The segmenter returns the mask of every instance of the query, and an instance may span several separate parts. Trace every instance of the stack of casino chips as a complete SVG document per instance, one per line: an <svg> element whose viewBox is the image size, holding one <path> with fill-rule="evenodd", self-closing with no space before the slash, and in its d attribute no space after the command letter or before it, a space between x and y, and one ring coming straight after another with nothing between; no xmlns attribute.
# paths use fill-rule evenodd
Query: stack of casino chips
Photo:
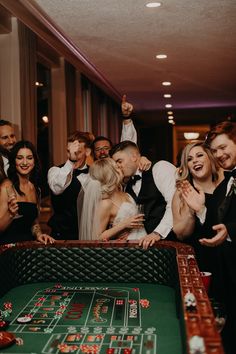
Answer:
<svg viewBox="0 0 236 354"><path fill-rule="evenodd" d="M3 310L0 309L0 330L6 329L5 328L9 325L9 321L4 320L11 315L10 314L12 313L12 303L10 302L5 302L3 305Z"/></svg>

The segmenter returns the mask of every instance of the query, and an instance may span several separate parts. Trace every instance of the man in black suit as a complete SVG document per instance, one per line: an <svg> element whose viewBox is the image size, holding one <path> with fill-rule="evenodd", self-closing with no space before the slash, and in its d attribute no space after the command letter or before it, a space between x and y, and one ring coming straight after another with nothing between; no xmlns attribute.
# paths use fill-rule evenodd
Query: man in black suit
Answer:
<svg viewBox="0 0 236 354"><path fill-rule="evenodd" d="M112 148L110 152L111 157L115 160L118 166L123 172L125 179L129 178L127 185L125 190L135 199L136 203L144 205L145 222L143 223L148 234L144 238L140 240L140 244L145 248L151 246L157 241L169 237L172 231L173 223L171 204L174 192L175 192L175 177L176 169L174 165L166 161L160 161L155 164L147 171L140 171L139 167L141 156L137 145L130 141L123 141Z"/></svg>
<svg viewBox="0 0 236 354"><path fill-rule="evenodd" d="M14 128L11 122L4 120L0 119L0 153L2 157L4 165L4 170L6 175L9 165L9 155L11 150L15 144L16 142L16 138L14 130Z"/></svg>
<svg viewBox="0 0 236 354"><path fill-rule="evenodd" d="M209 211L210 218L213 218L214 224L212 228L216 232L215 236L209 239L205 238L200 240L202 245L213 247L218 245L219 263L221 268L222 274L220 287L224 292L227 314L226 326L223 331L223 337L226 353L232 354L235 353L236 343L235 339L236 331L236 123L227 121L215 126L208 134L206 142L210 147L215 157L219 164L225 170L225 178L217 188L214 193L215 203L216 207L213 211Z"/></svg>
<svg viewBox="0 0 236 354"><path fill-rule="evenodd" d="M83 183L87 178L88 171L88 167L86 164L86 159L89 155L91 151L90 148L90 142L88 139L86 134L78 131L76 131L68 138L67 149L68 158L66 162L59 166L54 166L49 169L48 174L48 182L51 192L51 199L53 210L53 214L48 223L52 230L51 235L56 239L62 240L69 239L78 239L78 226L77 203L77 198Z"/></svg>

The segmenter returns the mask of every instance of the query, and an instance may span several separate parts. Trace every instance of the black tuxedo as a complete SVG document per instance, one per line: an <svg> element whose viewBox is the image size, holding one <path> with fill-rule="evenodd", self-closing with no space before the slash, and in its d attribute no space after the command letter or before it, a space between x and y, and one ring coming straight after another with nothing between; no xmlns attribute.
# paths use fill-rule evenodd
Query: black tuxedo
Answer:
<svg viewBox="0 0 236 354"><path fill-rule="evenodd" d="M77 205L77 198L81 188L81 184L77 177L79 175L83 173L88 174L88 168L80 170L76 168L73 172L71 184L64 190L64 192L58 195L51 193L51 201L54 213L47 224L52 228L52 236L56 239L78 239L78 228ZM62 167L62 165L58 167Z"/></svg>
<svg viewBox="0 0 236 354"><path fill-rule="evenodd" d="M223 223L226 227L229 235L232 242L226 241L221 245L217 247L218 255L218 263L220 267L219 288L219 292L226 305L227 313L228 319L227 317L226 325L223 331L223 337L226 348L226 353L234 353L236 342L235 343L236 323L236 247L236 194L233 192L230 196L226 198L227 187L230 176L227 176L221 183L214 192L215 208L206 215L212 215L214 221L212 225Z"/></svg>
<svg viewBox="0 0 236 354"><path fill-rule="evenodd" d="M144 224L147 234L153 232L156 227L160 222L165 213L166 207L166 202L163 196L157 187L153 178L152 169L148 169L150 170L142 172L141 188L137 197L134 193L130 192L130 188L132 184L131 179L127 184L126 190L135 200L137 204L141 204L144 206L145 220Z"/></svg>

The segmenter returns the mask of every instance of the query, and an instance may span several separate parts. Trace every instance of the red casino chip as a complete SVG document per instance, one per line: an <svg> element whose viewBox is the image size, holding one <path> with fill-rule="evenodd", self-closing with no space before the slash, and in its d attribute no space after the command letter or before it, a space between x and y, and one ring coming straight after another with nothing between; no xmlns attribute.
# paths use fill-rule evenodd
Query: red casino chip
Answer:
<svg viewBox="0 0 236 354"><path fill-rule="evenodd" d="M150 301L147 299L141 299L139 302L141 306L141 307L145 308L149 308L150 306Z"/></svg>
<svg viewBox="0 0 236 354"><path fill-rule="evenodd" d="M116 305L123 305L124 304L124 300L123 299L119 299L117 300L116 301Z"/></svg>
<svg viewBox="0 0 236 354"><path fill-rule="evenodd" d="M12 310L12 303L10 302L5 302L4 305L4 309L7 310Z"/></svg>
<svg viewBox="0 0 236 354"><path fill-rule="evenodd" d="M133 304L137 302L136 300L132 299L131 298L128 302L130 303L128 304Z"/></svg>
<svg viewBox="0 0 236 354"><path fill-rule="evenodd" d="M92 345L82 344L81 346L80 344L80 349L82 353L93 354L97 354L99 351L100 347L97 345L96 344Z"/></svg>
<svg viewBox="0 0 236 354"><path fill-rule="evenodd" d="M132 348L124 348L123 352L121 353L126 354L131 354L132 352Z"/></svg>
<svg viewBox="0 0 236 354"><path fill-rule="evenodd" d="M0 321L0 330L6 329L9 325L10 322L9 321L1 320Z"/></svg>

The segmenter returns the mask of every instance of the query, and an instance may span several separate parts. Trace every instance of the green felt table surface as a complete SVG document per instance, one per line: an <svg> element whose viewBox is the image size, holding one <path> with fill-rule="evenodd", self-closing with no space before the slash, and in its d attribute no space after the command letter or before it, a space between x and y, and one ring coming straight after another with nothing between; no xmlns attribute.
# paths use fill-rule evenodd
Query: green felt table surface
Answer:
<svg viewBox="0 0 236 354"><path fill-rule="evenodd" d="M174 289L162 285L138 283L65 283L61 284L47 283L36 283L16 287L9 291L0 301L2 310L4 302L11 302L13 306L12 314L6 319L12 321L6 331L14 333L18 343L23 341L22 345L14 344L6 348L0 348L0 353L60 353L64 352L83 353L89 348L96 353L106 354L109 348L114 348L114 354L125 353L124 349L129 348L132 354L180 354L185 352L181 340L181 325L176 313L175 294ZM16 319L30 314L32 318L30 323L18 323ZM142 300L149 300L149 306L145 308Z"/></svg>

